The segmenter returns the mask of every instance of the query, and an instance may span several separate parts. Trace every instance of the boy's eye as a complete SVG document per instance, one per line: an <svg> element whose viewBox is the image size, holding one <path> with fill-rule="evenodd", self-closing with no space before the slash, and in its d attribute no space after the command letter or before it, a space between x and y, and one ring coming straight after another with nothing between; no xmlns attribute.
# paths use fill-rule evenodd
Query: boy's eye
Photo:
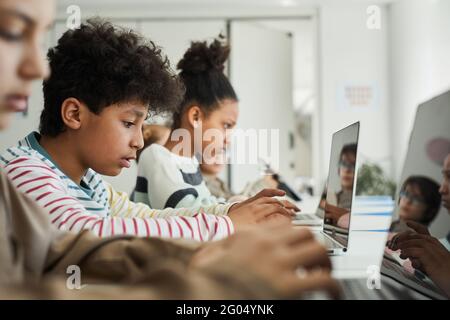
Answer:
<svg viewBox="0 0 450 320"><path fill-rule="evenodd" d="M134 124L133 122L123 121L124 126L127 128L131 128Z"/></svg>

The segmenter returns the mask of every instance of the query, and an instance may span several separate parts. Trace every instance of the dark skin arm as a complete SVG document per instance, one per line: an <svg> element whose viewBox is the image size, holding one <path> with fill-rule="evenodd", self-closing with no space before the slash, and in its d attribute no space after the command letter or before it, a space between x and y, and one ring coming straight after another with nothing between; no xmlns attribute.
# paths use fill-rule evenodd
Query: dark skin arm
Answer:
<svg viewBox="0 0 450 320"><path fill-rule="evenodd" d="M332 298L340 298L340 288L336 281L331 278L331 262L324 247L315 240L311 232L306 229L297 229L275 222L271 222L260 228L247 230L233 235L226 239L220 241L207 243L196 253L191 261L191 268L202 268L218 264L234 263L244 269L252 271L277 291L282 298L300 297L307 292L319 290L324 291ZM297 268L302 268L304 273L301 277L297 272Z"/></svg>
<svg viewBox="0 0 450 320"><path fill-rule="evenodd" d="M237 230L241 230L260 223L264 223L270 221L281 221L287 224L290 223L292 217L296 211L300 211L295 205L288 201L284 200L279 200L272 197L279 196L285 196L285 191L274 189L264 189L253 197L250 198L242 202L234 204L229 210L228 216L232 221L236 229Z"/></svg>
<svg viewBox="0 0 450 320"><path fill-rule="evenodd" d="M439 240L431 236L428 230L425 226L413 221L408 221L406 225L412 229L398 234L391 239L387 245L390 250L401 250L400 258L405 259L410 259L412 266L428 275L433 282L445 292L448 297L450 297L450 252L441 244Z"/></svg>

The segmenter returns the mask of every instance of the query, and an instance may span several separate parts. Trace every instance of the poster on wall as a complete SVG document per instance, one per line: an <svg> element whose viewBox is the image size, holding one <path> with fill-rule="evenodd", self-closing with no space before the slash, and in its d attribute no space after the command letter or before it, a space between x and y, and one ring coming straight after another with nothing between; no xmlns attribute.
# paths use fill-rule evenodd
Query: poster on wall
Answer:
<svg viewBox="0 0 450 320"><path fill-rule="evenodd" d="M377 108L379 99L378 94L377 88L375 84L368 84L360 83L362 84L352 83L345 83L338 86L337 93L337 107L339 111L349 111L353 112L366 111L373 111Z"/></svg>

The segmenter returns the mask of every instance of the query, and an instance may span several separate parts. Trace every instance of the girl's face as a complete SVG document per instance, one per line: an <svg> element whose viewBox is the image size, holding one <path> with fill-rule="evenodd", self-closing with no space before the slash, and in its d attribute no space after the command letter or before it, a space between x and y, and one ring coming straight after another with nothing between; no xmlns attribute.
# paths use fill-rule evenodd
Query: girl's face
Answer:
<svg viewBox="0 0 450 320"><path fill-rule="evenodd" d="M220 174L220 172L224 169L225 165L226 164L218 163L213 163L211 164L203 163L199 165L203 174L216 176Z"/></svg>
<svg viewBox="0 0 450 320"><path fill-rule="evenodd" d="M0 131L8 126L12 113L25 111L28 103L28 98L31 93L31 84L33 80L44 78L50 73L43 51L43 44L46 32L53 22L54 10L54 0L0 0Z"/></svg>
<svg viewBox="0 0 450 320"><path fill-rule="evenodd" d="M226 150L229 145L231 133L237 122L238 116L238 102L231 100L223 100L218 108L217 108L205 117L202 121L202 149L203 153L202 162L212 166L214 171L220 172L225 162L226 154Z"/></svg>
<svg viewBox="0 0 450 320"><path fill-rule="evenodd" d="M414 185L407 185L404 191L400 193L399 213L400 219L405 220L411 220L419 222L423 219L427 207L425 203L421 192L418 186Z"/></svg>

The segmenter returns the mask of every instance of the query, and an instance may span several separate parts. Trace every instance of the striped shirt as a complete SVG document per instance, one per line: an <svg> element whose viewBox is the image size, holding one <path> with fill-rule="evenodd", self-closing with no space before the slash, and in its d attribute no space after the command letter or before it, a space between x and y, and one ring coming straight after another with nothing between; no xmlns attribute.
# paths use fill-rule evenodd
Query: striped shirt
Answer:
<svg viewBox="0 0 450 320"><path fill-rule="evenodd" d="M87 228L101 237L126 234L131 235L152 237L193 239L199 241L217 240L225 237L234 232L233 224L226 215L230 205L215 205L203 208L155 210L144 204L131 202L126 193L117 192L94 171L89 168L79 186L64 174L38 142L39 134L34 132L19 142L17 146L9 148L0 157L0 163L3 169L17 189L26 194L38 203L49 215L52 223L62 230L71 230L77 232Z"/></svg>

